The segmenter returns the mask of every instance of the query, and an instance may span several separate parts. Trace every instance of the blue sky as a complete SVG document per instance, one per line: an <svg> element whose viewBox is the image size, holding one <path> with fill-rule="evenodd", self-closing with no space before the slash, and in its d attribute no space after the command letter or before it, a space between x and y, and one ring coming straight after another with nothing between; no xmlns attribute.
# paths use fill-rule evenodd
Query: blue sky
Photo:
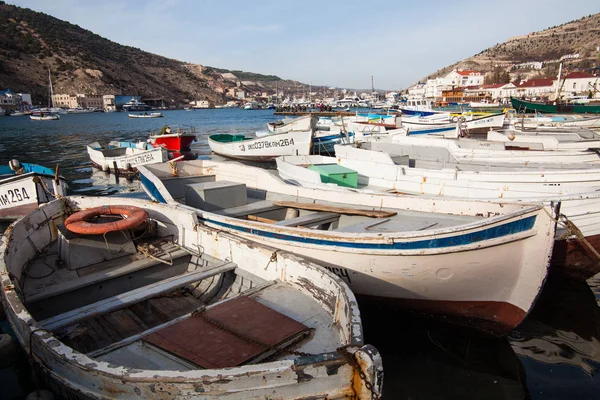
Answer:
<svg viewBox="0 0 600 400"><path fill-rule="evenodd" d="M111 40L175 59L209 66L275 75L312 84L354 88L370 88L372 75L377 89L402 89L430 73L508 39L599 12L600 2L588 0L531 0L527 1L505 0L498 2L475 0L435 1L416 1L394 0L386 2L358 1L210 0L7 0L12 4L42 12L83 27Z"/></svg>

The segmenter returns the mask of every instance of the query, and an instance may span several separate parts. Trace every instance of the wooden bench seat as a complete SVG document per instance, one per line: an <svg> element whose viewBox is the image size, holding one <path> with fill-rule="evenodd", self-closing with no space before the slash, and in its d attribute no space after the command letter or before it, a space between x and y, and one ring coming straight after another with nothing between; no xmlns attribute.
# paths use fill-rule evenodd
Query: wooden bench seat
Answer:
<svg viewBox="0 0 600 400"><path fill-rule="evenodd" d="M257 214L284 208L283 206L275 205L272 201L266 200L259 201L244 205L215 211L215 213L220 215L237 218L246 216L252 214Z"/></svg>
<svg viewBox="0 0 600 400"><path fill-rule="evenodd" d="M42 287L38 290L32 291L27 293L27 299L28 303L32 303L36 302L81 288L92 285L151 267L161 263L153 258L146 258L138 259L132 255L106 261L88 268L81 269L79 273L80 277L76 279L69 280L55 285ZM172 247L169 251L169 255L163 255L164 261L175 260L185 256L189 256L189 252ZM132 261L122 266L125 257L131 259Z"/></svg>
<svg viewBox="0 0 600 400"><path fill-rule="evenodd" d="M234 262L227 262L211 268L204 269L200 269L170 278L148 285L81 307L66 312L46 319L39 322L41 326L50 331L55 330L72 325L80 321L100 314L105 313L126 307L130 305L162 294L167 293L192 283L233 270L238 266Z"/></svg>
<svg viewBox="0 0 600 400"><path fill-rule="evenodd" d="M276 222L275 225L284 226L289 226L293 227L300 226L308 227L320 224L328 223L336 221L340 217L340 213L326 212L315 212L317 213L312 213L302 216L290 219L288 219Z"/></svg>

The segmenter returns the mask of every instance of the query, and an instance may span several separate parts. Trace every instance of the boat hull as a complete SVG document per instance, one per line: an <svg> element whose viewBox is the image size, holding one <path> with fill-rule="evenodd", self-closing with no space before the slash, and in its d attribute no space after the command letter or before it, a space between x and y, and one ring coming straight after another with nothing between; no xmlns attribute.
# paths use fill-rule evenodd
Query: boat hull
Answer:
<svg viewBox="0 0 600 400"><path fill-rule="evenodd" d="M196 135L186 135L169 134L165 135L154 135L149 137L151 144L155 147L163 147L167 149L167 150L179 152L189 151L191 145L196 139Z"/></svg>
<svg viewBox="0 0 600 400"><path fill-rule="evenodd" d="M30 356L30 360L56 393L68 398L95 399L118 398L137 399L156 398L158 394L169 391L168 397L175 399L204 399L221 398L230 400L277 398L285 399L318 398L344 399L355 396L359 399L375 399L380 397L383 374L380 356L375 348L363 344L361 322L357 303L349 288L336 276L292 254L279 253L275 256L272 249L199 226L194 213L136 199L105 199L88 197L55 201L15 224L0 245L0 282L3 288L0 294L7 318L20 344ZM199 245L205 255L245 266L246 277L257 271L269 282L279 280L309 295L315 306L327 309L332 321L332 336L340 335L344 350L297 356L292 359L281 359L226 368L192 368L188 366L172 369L150 363L149 368L105 359L106 353L98 355L78 351L53 334L56 329L31 314L11 276L20 275L33 250L17 245L27 236L32 245L46 246L55 239L58 225L64 222L67 207L90 208L101 205L133 205L144 208L154 218L161 215L163 223L181 228L180 235L185 235L185 246ZM370 383L372 390L368 390L365 381ZM265 263L272 268L264 269Z"/></svg>
<svg viewBox="0 0 600 400"><path fill-rule="evenodd" d="M283 155L308 155L311 149L312 135L312 130L306 131L289 132L280 134L273 134L257 138L253 138L226 142L214 140L218 137L221 141L224 136L235 138L235 135L212 135L207 139L212 152L224 156L237 159L260 161L269 161Z"/></svg>
<svg viewBox="0 0 600 400"><path fill-rule="evenodd" d="M111 149L103 148L96 144L86 146L93 166L104 171L117 171L121 174L133 174L137 172L137 166L142 165L156 163L160 163L168 161L168 151L161 147L142 150L134 147L130 147L126 148L122 155L111 155Z"/></svg>
<svg viewBox="0 0 600 400"><path fill-rule="evenodd" d="M506 303L520 309L522 318L528 313L541 289L547 274L554 238L555 224L546 210L540 209L496 221L481 220L476 226L458 226L442 233L432 231L376 233L354 233L325 230L295 228L227 217L207 212L198 211L204 223L211 227L302 255L317 261L345 279L356 294L383 297L396 300L431 300L434 305L440 302L485 302ZM229 166L219 162L217 168L207 167L207 173L217 173L220 179L241 182L237 177L245 177L243 181L252 188L301 197L324 203L337 202L343 197L344 203L386 209L410 209L435 203L436 212L441 212L443 200L418 198L310 189L289 185L278 188L265 173L253 176L240 165ZM140 177L145 190L155 200L177 205L160 180L146 168L141 168ZM485 314L480 319L488 320L493 328L490 333L502 335L515 327L522 319L502 319L494 314ZM496 215L492 209L494 203L481 203L482 215ZM448 207L468 207L472 213L476 204L457 204ZM448 311L433 308L428 312L445 316ZM508 203L497 210L506 209ZM463 316L464 310L457 313Z"/></svg>
<svg viewBox="0 0 600 400"><path fill-rule="evenodd" d="M0 220L14 220L23 216L34 210L41 204L54 200L53 177L34 173L23 174L0 180ZM66 188L66 181L60 177L60 184L62 188Z"/></svg>
<svg viewBox="0 0 600 400"><path fill-rule="evenodd" d="M511 102L514 109L518 112L530 113L534 112L553 113L600 113L600 105L570 104L550 104L531 102L526 101L514 98L511 98Z"/></svg>

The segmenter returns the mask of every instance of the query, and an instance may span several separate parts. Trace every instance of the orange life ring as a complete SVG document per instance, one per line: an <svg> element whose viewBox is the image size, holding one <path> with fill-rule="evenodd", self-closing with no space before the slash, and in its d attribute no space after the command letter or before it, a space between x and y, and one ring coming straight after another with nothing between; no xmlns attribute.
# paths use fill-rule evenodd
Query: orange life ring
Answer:
<svg viewBox="0 0 600 400"><path fill-rule="evenodd" d="M102 234L113 231L119 231L131 229L140 225L148 218L147 212L139 207L123 205L124 206L109 205L111 206L101 206L80 211L68 217L64 224L67 229L72 232L85 235ZM113 221L102 223L90 223L85 220L101 215L121 215L125 218L117 221Z"/></svg>

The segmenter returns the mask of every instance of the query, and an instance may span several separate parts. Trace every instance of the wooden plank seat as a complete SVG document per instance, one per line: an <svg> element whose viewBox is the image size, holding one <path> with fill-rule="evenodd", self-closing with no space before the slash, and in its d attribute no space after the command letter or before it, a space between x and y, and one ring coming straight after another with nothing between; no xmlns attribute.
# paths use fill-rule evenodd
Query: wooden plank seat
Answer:
<svg viewBox="0 0 600 400"><path fill-rule="evenodd" d="M176 276L148 285L81 307L54 316L40 321L40 325L46 329L51 331L75 324L79 321L104 313L123 308L127 306L177 289L198 281L233 270L238 266L235 263L227 262L211 268L197 270Z"/></svg>
<svg viewBox="0 0 600 400"><path fill-rule="evenodd" d="M275 205L272 201L266 200L263 200L240 206L214 211L217 214L230 217L237 218L246 216L252 214L259 214L265 212L271 211L284 208L284 207L279 205Z"/></svg>
<svg viewBox="0 0 600 400"><path fill-rule="evenodd" d="M315 212L302 216L290 219L288 219L276 222L275 225L284 226L290 226L294 227L301 226L308 227L320 224L328 223L336 221L340 217L340 213L328 212Z"/></svg>
<svg viewBox="0 0 600 400"><path fill-rule="evenodd" d="M114 259L103 262L88 268L84 268L78 271L80 278L62 282L58 285L47 286L31 292L27 292L27 299L28 303L32 303L72 291L138 271L155 266L161 262L151 258L146 258L138 259L133 255L128 257L133 260L129 264L118 266L123 263L123 258ZM163 257L165 261L176 260L182 257L189 256L187 251L174 247L169 250L169 255Z"/></svg>

